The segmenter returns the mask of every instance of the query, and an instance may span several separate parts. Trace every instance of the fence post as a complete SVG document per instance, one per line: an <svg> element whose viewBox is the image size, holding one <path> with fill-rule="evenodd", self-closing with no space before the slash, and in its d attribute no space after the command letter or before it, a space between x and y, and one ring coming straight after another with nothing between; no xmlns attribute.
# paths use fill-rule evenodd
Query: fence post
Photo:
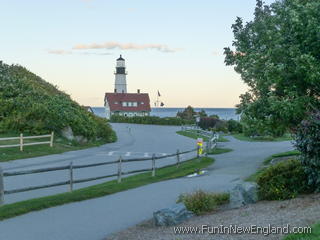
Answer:
<svg viewBox="0 0 320 240"><path fill-rule="evenodd" d="M200 148L198 144L197 146L197 158L201 157L199 155L199 150Z"/></svg>
<svg viewBox="0 0 320 240"><path fill-rule="evenodd" d="M3 174L3 170L0 166L0 206L4 204L4 181Z"/></svg>
<svg viewBox="0 0 320 240"><path fill-rule="evenodd" d="M152 157L152 177L156 176L155 175L155 154L153 154Z"/></svg>
<svg viewBox="0 0 320 240"><path fill-rule="evenodd" d="M73 163L71 160L69 167L69 173L70 181L70 185L69 188L70 186L69 191L72 192L73 190Z"/></svg>
<svg viewBox="0 0 320 240"><path fill-rule="evenodd" d="M122 168L121 164L122 166L122 158L120 155L118 162L118 183L121 183L121 177L122 171L121 166Z"/></svg>
<svg viewBox="0 0 320 240"><path fill-rule="evenodd" d="M176 162L177 166L178 168L180 164L180 152L178 148L177 153L177 164Z"/></svg>
<svg viewBox="0 0 320 240"><path fill-rule="evenodd" d="M208 152L209 152L211 148L210 147L210 141L211 143L210 139L209 139L206 144L206 154L204 155L208 156Z"/></svg>
<svg viewBox="0 0 320 240"><path fill-rule="evenodd" d="M50 143L50 147L53 147L53 145L54 133L52 130L51 134Z"/></svg>
<svg viewBox="0 0 320 240"><path fill-rule="evenodd" d="M20 151L23 151L23 133L21 133L20 136Z"/></svg>

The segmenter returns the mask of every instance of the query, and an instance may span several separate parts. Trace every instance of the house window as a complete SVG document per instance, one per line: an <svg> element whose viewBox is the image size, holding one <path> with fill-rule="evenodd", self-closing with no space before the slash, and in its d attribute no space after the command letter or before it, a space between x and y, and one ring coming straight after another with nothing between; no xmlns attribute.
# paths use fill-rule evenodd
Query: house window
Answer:
<svg viewBox="0 0 320 240"><path fill-rule="evenodd" d="M118 104L117 100L115 103L114 101L114 104Z"/></svg>
<svg viewBox="0 0 320 240"><path fill-rule="evenodd" d="M145 103L143 102L139 103L143 105Z"/></svg>
<svg viewBox="0 0 320 240"><path fill-rule="evenodd" d="M128 102L128 106L131 107L132 106L132 102Z"/></svg>
<svg viewBox="0 0 320 240"><path fill-rule="evenodd" d="M137 102L133 102L133 106L136 107L137 107Z"/></svg>
<svg viewBox="0 0 320 240"><path fill-rule="evenodd" d="M125 107L127 106L127 102L122 102L122 106Z"/></svg>

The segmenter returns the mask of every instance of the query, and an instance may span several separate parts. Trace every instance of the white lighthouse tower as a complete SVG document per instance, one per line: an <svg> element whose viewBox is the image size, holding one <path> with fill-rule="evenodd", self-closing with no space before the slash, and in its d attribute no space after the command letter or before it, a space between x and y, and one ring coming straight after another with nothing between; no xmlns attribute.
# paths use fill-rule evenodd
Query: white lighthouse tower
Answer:
<svg viewBox="0 0 320 240"><path fill-rule="evenodd" d="M117 93L127 93L127 89L126 76L127 74L125 68L125 59L120 55L121 56L117 59L115 77L115 85L114 92Z"/></svg>

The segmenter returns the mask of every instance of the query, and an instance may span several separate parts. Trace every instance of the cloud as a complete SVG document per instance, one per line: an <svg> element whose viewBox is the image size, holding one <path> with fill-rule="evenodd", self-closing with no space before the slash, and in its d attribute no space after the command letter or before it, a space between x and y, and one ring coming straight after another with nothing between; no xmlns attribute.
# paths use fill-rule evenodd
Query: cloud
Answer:
<svg viewBox="0 0 320 240"><path fill-rule="evenodd" d="M214 51L213 50L212 55L216 56L220 55L220 52L216 51Z"/></svg>
<svg viewBox="0 0 320 240"><path fill-rule="evenodd" d="M60 50L48 50L48 53L51 54L63 55L72 54L72 51Z"/></svg>
<svg viewBox="0 0 320 240"><path fill-rule="evenodd" d="M48 52L49 54L64 55L78 54L83 55L112 55L111 53L95 52L78 52L62 50L48 50Z"/></svg>
<svg viewBox="0 0 320 240"><path fill-rule="evenodd" d="M104 53L90 52L79 52L75 54L88 55L113 55L110 53Z"/></svg>
<svg viewBox="0 0 320 240"><path fill-rule="evenodd" d="M150 49L157 50L163 52L175 52L180 50L182 49L176 49L170 48L166 45L160 44L142 44L128 43L108 42L104 42L106 43L102 43L98 44L97 43L89 44L79 44L74 46L73 49L75 50L102 49L115 49L117 48L123 50L146 50Z"/></svg>

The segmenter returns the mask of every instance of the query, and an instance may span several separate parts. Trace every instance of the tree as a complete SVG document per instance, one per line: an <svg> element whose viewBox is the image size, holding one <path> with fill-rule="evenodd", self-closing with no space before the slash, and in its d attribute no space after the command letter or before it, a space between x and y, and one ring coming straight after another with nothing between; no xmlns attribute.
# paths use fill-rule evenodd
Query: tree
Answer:
<svg viewBox="0 0 320 240"><path fill-rule="evenodd" d="M198 114L201 118L202 117L207 117L207 114L204 109L201 109L200 113L199 111Z"/></svg>
<svg viewBox="0 0 320 240"><path fill-rule="evenodd" d="M295 145L297 149L301 152L301 156L300 160L308 177L308 182L310 185L315 187L318 192L320 191L320 112L318 111L309 115L307 119L301 122L297 129L295 136Z"/></svg>
<svg viewBox="0 0 320 240"><path fill-rule="evenodd" d="M195 115L198 114L194 111L193 107L191 107L190 105L181 112L180 111L177 113L177 117L179 117L186 120L193 120L195 119Z"/></svg>
<svg viewBox="0 0 320 240"><path fill-rule="evenodd" d="M282 135L287 129L293 129L305 118L306 114L320 107L320 16L320 1L300 0L288 0L276 1L269 6L263 4L262 0L257 0L253 20L244 24L242 19L238 17L232 27L234 35L233 50L228 47L224 48L225 60L226 65L235 66L235 71L240 74L242 79L249 87L248 91L240 96L240 103L237 107L237 112L242 114L242 120L245 129L250 130L254 129L259 134L270 134L276 136Z"/></svg>

